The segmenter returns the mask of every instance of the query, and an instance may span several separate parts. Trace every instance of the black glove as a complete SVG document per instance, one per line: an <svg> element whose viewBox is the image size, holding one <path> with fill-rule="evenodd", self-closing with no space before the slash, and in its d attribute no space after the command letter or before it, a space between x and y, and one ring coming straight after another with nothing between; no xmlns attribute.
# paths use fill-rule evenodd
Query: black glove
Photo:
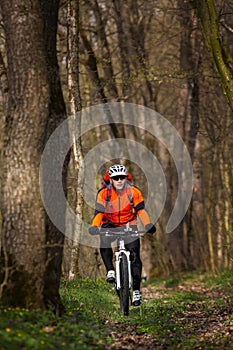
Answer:
<svg viewBox="0 0 233 350"><path fill-rule="evenodd" d="M156 227L151 223L150 223L146 225L145 228L147 232L147 233L154 234L156 231Z"/></svg>
<svg viewBox="0 0 233 350"><path fill-rule="evenodd" d="M94 235L99 235L100 232L98 227L96 226L90 226L88 230L89 234Z"/></svg>

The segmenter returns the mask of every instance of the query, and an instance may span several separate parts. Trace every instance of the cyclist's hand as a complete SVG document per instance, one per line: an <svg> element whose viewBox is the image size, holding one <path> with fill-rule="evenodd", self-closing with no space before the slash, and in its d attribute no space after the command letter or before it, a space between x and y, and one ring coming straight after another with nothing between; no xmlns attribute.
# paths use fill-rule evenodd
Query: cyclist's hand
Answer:
<svg viewBox="0 0 233 350"><path fill-rule="evenodd" d="M147 232L147 233L154 234L156 231L156 227L151 223L150 223L146 225L145 228Z"/></svg>
<svg viewBox="0 0 233 350"><path fill-rule="evenodd" d="M96 226L90 226L88 230L89 234L94 235L99 235L100 232L98 227Z"/></svg>

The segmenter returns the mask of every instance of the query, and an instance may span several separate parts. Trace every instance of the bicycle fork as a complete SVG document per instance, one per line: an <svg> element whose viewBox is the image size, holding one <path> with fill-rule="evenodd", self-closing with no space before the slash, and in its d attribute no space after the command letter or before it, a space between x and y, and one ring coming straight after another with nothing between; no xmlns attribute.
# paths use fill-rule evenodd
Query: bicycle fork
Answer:
<svg viewBox="0 0 233 350"><path fill-rule="evenodd" d="M129 289L131 289L132 283L131 270L130 253L130 252L125 250L121 250L117 252L115 252L116 260L116 288L118 291L121 287L120 274L120 263L122 255L125 254L127 258L128 265L129 281Z"/></svg>

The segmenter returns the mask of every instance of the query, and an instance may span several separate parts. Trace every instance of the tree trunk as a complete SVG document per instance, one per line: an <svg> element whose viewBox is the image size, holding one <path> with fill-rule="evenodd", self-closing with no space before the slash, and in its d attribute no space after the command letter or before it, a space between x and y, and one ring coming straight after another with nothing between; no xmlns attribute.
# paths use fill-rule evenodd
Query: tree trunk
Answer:
<svg viewBox="0 0 233 350"><path fill-rule="evenodd" d="M50 96L49 111L44 138L44 146L54 130L66 119L66 110L61 87L59 68L57 60L57 55L56 44L59 6L59 0L40 0L41 9L43 20L45 45L46 51L46 60L49 83L49 90ZM60 298L59 292L63 252L64 238L64 232L60 232L55 225L51 221L47 214L46 216L46 265L45 282L44 295L46 306L51 307L58 313L62 313L63 307ZM69 155L68 155L63 166L63 188L66 196L67 194L67 171L69 159ZM50 190L51 196L50 201L54 200L53 195L56 191L56 181L50 182ZM61 149L57 149L57 153L53 157L54 166L56 164L59 154L62 150L62 142L61 144ZM63 208L63 225L65 228L65 208Z"/></svg>
<svg viewBox="0 0 233 350"><path fill-rule="evenodd" d="M64 237L50 221L44 210L40 195L39 176L39 166L44 145L55 128L65 117L65 107L61 91L56 56L56 41L57 17L59 2L36 1L32 2L25 0L23 6L19 0L14 0L10 3L4 0L1 3L6 39L9 88L9 101L4 132L2 185L2 247L4 254L4 271L1 277L1 289L3 301L7 304L24 307L43 308L51 306L57 313L63 309L59 294L59 290L63 241Z"/></svg>
<svg viewBox="0 0 233 350"><path fill-rule="evenodd" d="M79 58L78 54L79 34L79 1L68 0L67 7L67 16L68 20L67 33L68 50L67 69L68 80L69 110L69 114L71 117L73 122L71 126L71 135L73 142L71 153L73 167L71 171L73 173L74 183L72 187L75 193L75 203L73 203L74 209L76 216L76 220L72 229L74 234L71 242L66 241L66 246L70 252L70 264L68 274L69 277L77 277L79 273L80 242L82 230L83 208L84 201L83 196L83 192L84 169L81 139L76 140L75 133L76 135L76 128L81 129L81 101L79 87Z"/></svg>
<svg viewBox="0 0 233 350"><path fill-rule="evenodd" d="M120 53L121 64L122 74L121 73L122 79L122 99L124 99L124 101L128 101L129 97L130 87L130 68L129 55L128 38L126 37L126 33L124 30L124 23L122 13L124 4L123 4L118 0L112 0L113 5L115 13L115 19L117 30L118 42Z"/></svg>
<svg viewBox="0 0 233 350"><path fill-rule="evenodd" d="M209 257L209 265L212 272L215 273L216 271L215 258L214 243L213 245L214 238L212 225L213 217L214 217L213 212L213 206L212 208L213 198L214 182L213 182L217 161L217 151L215 146L214 150L213 159L213 163L212 161L209 177L208 190L208 194L206 206L206 210L207 230L208 241Z"/></svg>
<svg viewBox="0 0 233 350"><path fill-rule="evenodd" d="M184 3L183 0L178 1L179 10L180 34L180 69L183 77L178 104L178 114L176 122L177 129L180 135L188 147L192 161L193 161L196 149L196 142L198 130L199 109L199 91L198 72L199 56L197 48L198 46L198 35L197 30L194 32L195 23L194 14L189 3ZM193 259L191 259L193 252L192 219L195 203L191 202L189 209L181 223L175 230L173 233L173 241L177 240L176 244L172 243L171 247L178 260L177 264L179 268L184 269L193 268ZM174 176L171 180L172 189L171 191L174 203L176 196L176 192L173 190L178 188L178 178ZM181 150L180 155L181 160L183 155Z"/></svg>
<svg viewBox="0 0 233 350"><path fill-rule="evenodd" d="M98 28L98 32L97 33L100 39L101 45L101 57L104 75L104 81L105 89L107 92L108 98L115 100L119 98L116 84L115 79L112 63L112 60L110 51L109 46L105 29L105 24L102 15L101 9L99 5L97 0L94 0L93 5L92 5L91 1L88 1L88 2L93 10L95 15L97 28Z"/></svg>
<svg viewBox="0 0 233 350"><path fill-rule="evenodd" d="M2 169L2 191L1 200L2 222L2 247L5 259L3 272L1 276L2 288L2 301L9 305L40 307L45 307L43 292L44 288L45 262L45 217L39 189L39 164L43 146L44 130L48 116L49 98L49 90L44 48L42 20L40 14L40 7L37 1L32 2L25 0L23 7L20 0L7 1L3 0L1 4L6 39L8 66L9 94L9 102L4 130Z"/></svg>
<svg viewBox="0 0 233 350"><path fill-rule="evenodd" d="M190 0L190 2L196 10L197 15L200 20L203 35L214 66L219 76L222 86L223 91L227 98L231 110L233 110L233 61L232 57L230 53L227 49L222 39L219 27L219 16L216 7L215 0Z"/></svg>

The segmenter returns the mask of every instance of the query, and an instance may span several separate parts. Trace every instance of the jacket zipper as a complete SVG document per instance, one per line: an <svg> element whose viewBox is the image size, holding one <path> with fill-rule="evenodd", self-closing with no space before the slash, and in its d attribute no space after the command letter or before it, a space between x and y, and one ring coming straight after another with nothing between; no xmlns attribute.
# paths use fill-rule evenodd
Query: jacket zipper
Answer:
<svg viewBox="0 0 233 350"><path fill-rule="evenodd" d="M120 226L120 193L118 193L118 222Z"/></svg>

